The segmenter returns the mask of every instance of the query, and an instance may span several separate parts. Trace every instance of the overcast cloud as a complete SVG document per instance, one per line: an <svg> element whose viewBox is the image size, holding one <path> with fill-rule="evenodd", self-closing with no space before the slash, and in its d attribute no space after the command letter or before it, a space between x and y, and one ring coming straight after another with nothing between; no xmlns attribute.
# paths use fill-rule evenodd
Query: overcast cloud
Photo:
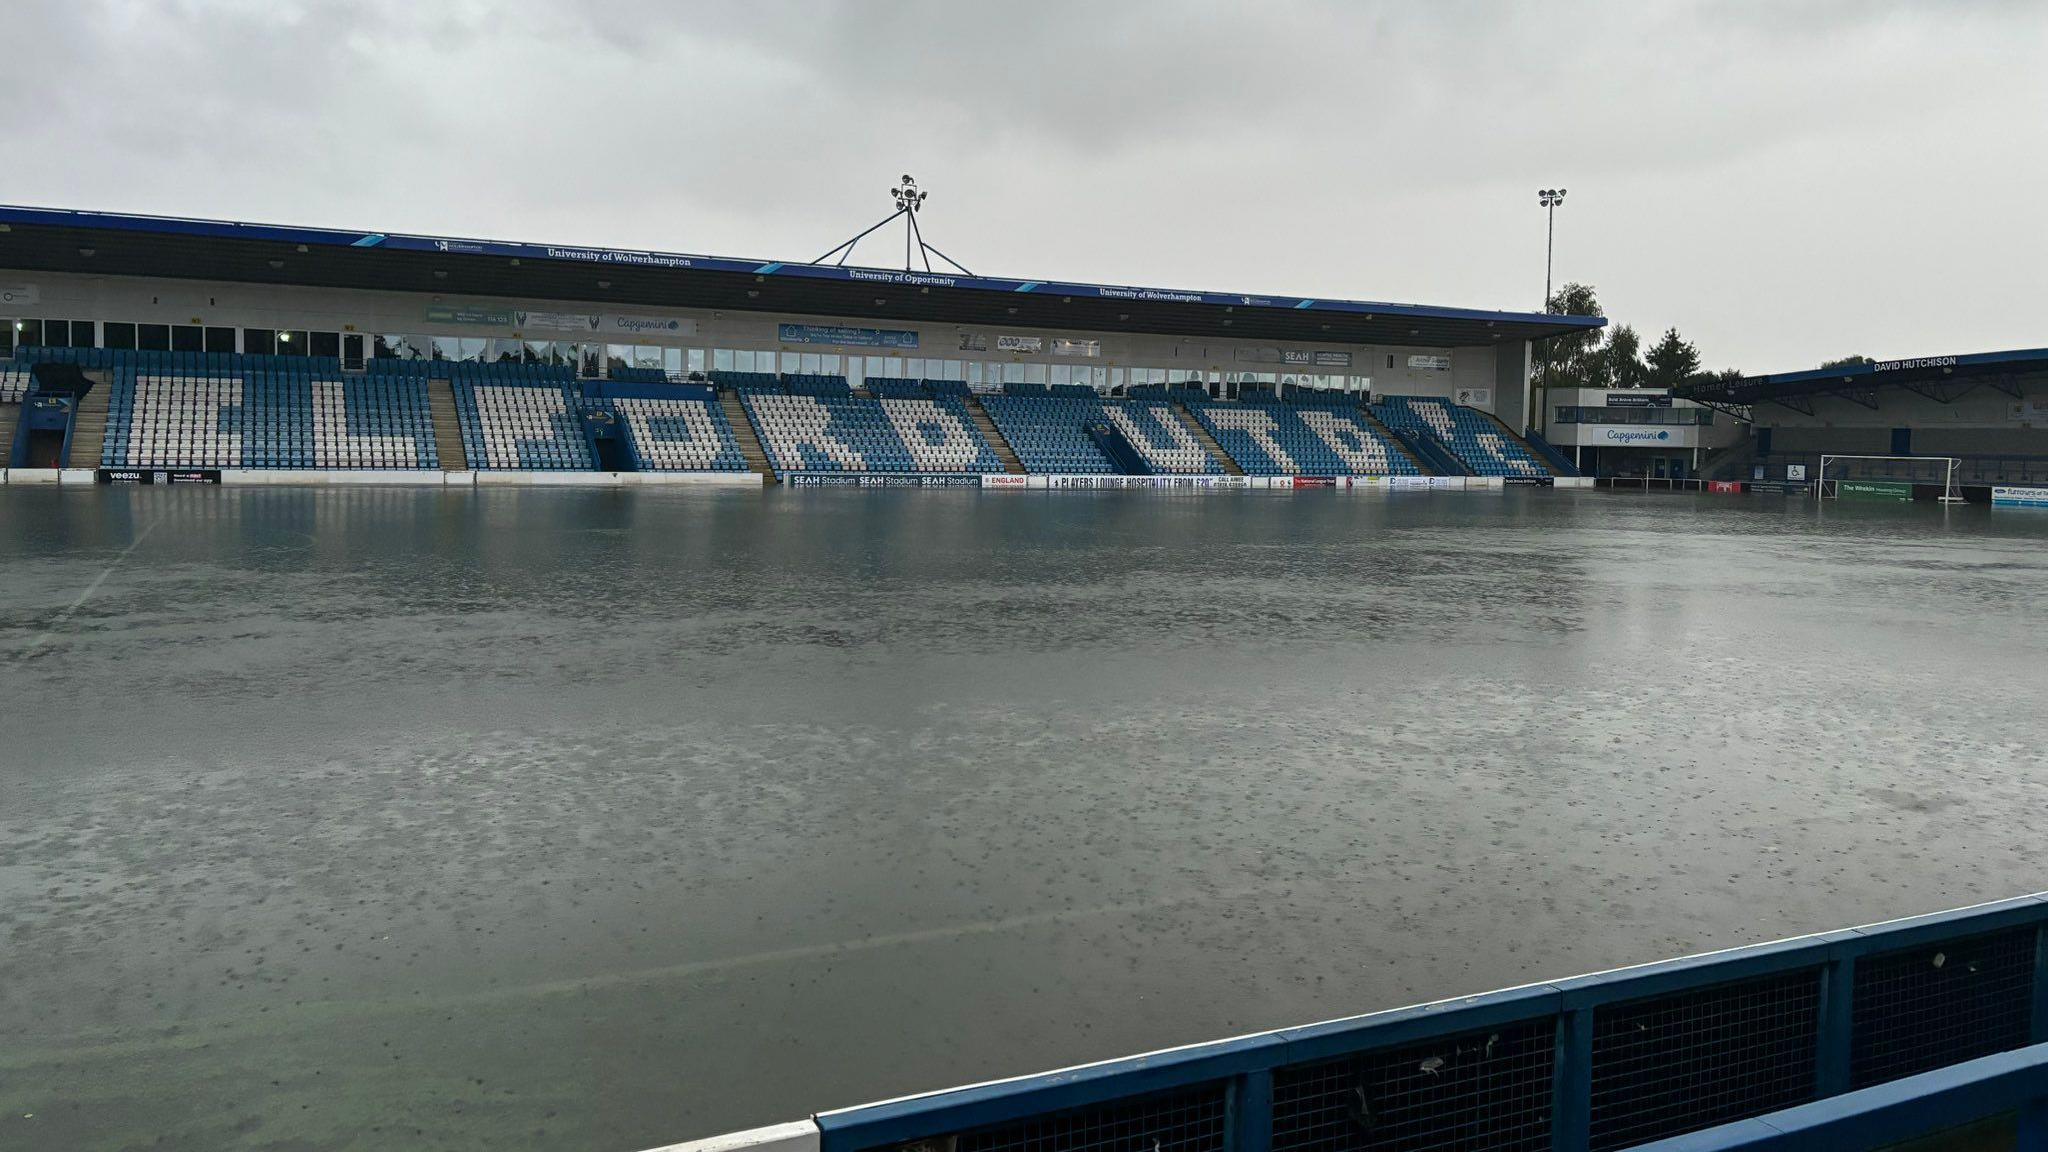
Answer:
<svg viewBox="0 0 2048 1152"><path fill-rule="evenodd" d="M887 187L904 171L931 188L926 237L979 273L1521 309L1540 305L1544 251L1538 186L1570 189L1558 218L1557 277L1594 283L1610 315L1652 334L1673 323L1700 344L1708 366L1781 371L1847 353L1903 355L2048 345L2048 4L2012 3L1208 3L1179 0L678 3L445 0L15 0L9 6L11 141L4 199L10 202L806 260L888 212ZM902 253L871 240L865 263Z"/></svg>

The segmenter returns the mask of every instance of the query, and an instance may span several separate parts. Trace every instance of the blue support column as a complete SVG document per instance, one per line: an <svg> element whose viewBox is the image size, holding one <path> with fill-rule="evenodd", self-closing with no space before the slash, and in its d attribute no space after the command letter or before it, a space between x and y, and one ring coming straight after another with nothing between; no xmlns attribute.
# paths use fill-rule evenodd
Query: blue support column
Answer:
<svg viewBox="0 0 2048 1152"><path fill-rule="evenodd" d="M1855 961L1853 957L1844 957L1833 961L1823 968L1819 989L1817 1046L1816 1051L1816 1098L1827 1098L1851 1090L1851 1048L1853 1037L1853 992L1855 976Z"/></svg>
<svg viewBox="0 0 2048 1152"><path fill-rule="evenodd" d="M2030 1043L2048 1042L2048 924L2036 928L2034 951Z"/></svg>
<svg viewBox="0 0 2048 1152"><path fill-rule="evenodd" d="M1593 1008L1567 1010L1559 1016L1553 1087L1552 1120L1552 1152L1586 1152L1590 1138L1592 1037L1593 1033Z"/></svg>
<svg viewBox="0 0 2048 1152"><path fill-rule="evenodd" d="M1230 1103L1229 1152L1269 1152L1271 1142L1273 1087L1271 1069L1260 1069L1245 1074L1235 1079Z"/></svg>

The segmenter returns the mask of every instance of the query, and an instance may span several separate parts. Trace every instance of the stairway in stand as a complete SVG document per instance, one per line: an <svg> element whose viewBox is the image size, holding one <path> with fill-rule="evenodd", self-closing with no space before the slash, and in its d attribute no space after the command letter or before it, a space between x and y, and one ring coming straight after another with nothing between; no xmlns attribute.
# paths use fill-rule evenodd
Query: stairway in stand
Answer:
<svg viewBox="0 0 2048 1152"><path fill-rule="evenodd" d="M1415 455L1372 411L1370 405L1361 405L1358 411L1369 427L1378 433L1386 443L1415 465L1421 475L1435 475L1435 470Z"/></svg>
<svg viewBox="0 0 2048 1152"><path fill-rule="evenodd" d="M1568 475L1546 459L1544 453L1538 450L1522 435L1511 428L1495 414L1483 409L1473 409L1488 419L1502 435L1508 438L1510 442L1520 444L1546 473L1553 476Z"/></svg>
<svg viewBox="0 0 2048 1152"><path fill-rule="evenodd" d="M774 472L737 392L730 390L722 390L718 393L721 406L740 446L743 457L751 470L764 477L764 483L774 479Z"/></svg>
<svg viewBox="0 0 2048 1152"><path fill-rule="evenodd" d="M444 379L429 379L428 384L429 409L438 460L441 468L447 471L467 471L469 466L453 398L451 383Z"/></svg>
<svg viewBox="0 0 2048 1152"><path fill-rule="evenodd" d="M970 395L965 398L965 406L978 431L989 444L1009 474L1024 474L1025 470L1020 460L994 423L977 397Z"/></svg>
<svg viewBox="0 0 2048 1152"><path fill-rule="evenodd" d="M0 403L0 468L6 467L11 455L16 432L22 407L21 403Z"/></svg>
<svg viewBox="0 0 2048 1152"><path fill-rule="evenodd" d="M73 432L65 466L72 468L98 468L101 464L109 414L111 385L110 374L105 372L87 372L96 384L81 400L73 416Z"/></svg>
<svg viewBox="0 0 2048 1152"><path fill-rule="evenodd" d="M1245 474L1241 466L1231 458L1198 419L1182 405L1175 403L1173 409L1194 437L1222 467L1226 474L1240 476Z"/></svg>

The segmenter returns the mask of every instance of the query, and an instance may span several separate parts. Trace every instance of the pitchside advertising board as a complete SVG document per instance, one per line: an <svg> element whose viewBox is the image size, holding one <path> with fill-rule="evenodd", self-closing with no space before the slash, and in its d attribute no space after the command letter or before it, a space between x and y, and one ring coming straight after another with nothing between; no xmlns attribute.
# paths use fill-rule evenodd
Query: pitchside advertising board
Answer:
<svg viewBox="0 0 2048 1152"><path fill-rule="evenodd" d="M177 484L221 484L221 469L115 469L101 468L96 471L95 478L99 484L145 484L154 485Z"/></svg>
<svg viewBox="0 0 2048 1152"><path fill-rule="evenodd" d="M1300 491L1305 490L1498 490L1505 485L1500 477L1348 476L1115 475L1097 474L1067 475L1034 474L1026 476L995 474L980 476L980 486L986 489L1077 490L1139 489L1196 492L1258 490ZM1550 478L1530 478L1533 483L1542 483Z"/></svg>
<svg viewBox="0 0 2048 1152"><path fill-rule="evenodd" d="M1907 502L1913 499L1913 485L1909 482L1878 480L1842 480L1836 482L1836 496L1841 499Z"/></svg>
<svg viewBox="0 0 2048 1152"><path fill-rule="evenodd" d="M2048 509L2048 488L2005 486L1993 486L1992 491L1992 504L1996 507L2020 507Z"/></svg>
<svg viewBox="0 0 2048 1152"><path fill-rule="evenodd" d="M980 488L983 478L978 474L897 474L875 473L785 473L783 481L793 487L848 487L871 488L914 487L925 488Z"/></svg>

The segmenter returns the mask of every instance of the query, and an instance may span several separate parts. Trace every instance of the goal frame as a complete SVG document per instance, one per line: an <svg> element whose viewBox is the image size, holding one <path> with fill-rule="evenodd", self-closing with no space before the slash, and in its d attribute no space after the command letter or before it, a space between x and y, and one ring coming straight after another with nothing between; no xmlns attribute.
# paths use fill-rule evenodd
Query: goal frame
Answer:
<svg viewBox="0 0 2048 1152"><path fill-rule="evenodd" d="M1955 480L1955 473L1961 458L1950 456L1876 455L1860 454L1838 454L1822 453L1820 457L1818 471L1813 481L1815 498L1820 499L1838 498L1839 477L1832 481L1837 487L1832 492L1829 487L1830 480L1827 474L1830 462L1855 460L1904 462L1916 464L1940 463L1944 465L1942 488L1938 501L1943 504L1960 504L1966 502Z"/></svg>

